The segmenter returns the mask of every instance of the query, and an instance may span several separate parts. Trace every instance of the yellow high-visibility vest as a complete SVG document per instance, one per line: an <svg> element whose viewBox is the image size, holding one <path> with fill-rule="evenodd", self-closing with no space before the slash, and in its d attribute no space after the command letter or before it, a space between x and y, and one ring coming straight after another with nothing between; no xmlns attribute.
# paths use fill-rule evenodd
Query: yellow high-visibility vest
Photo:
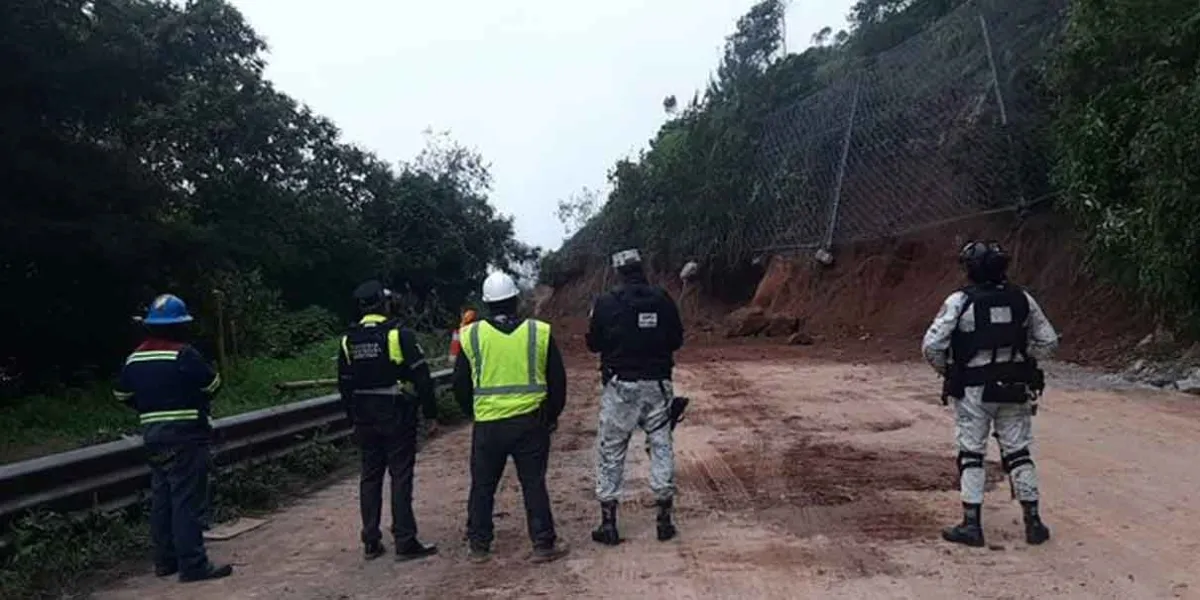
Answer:
<svg viewBox="0 0 1200 600"><path fill-rule="evenodd" d="M474 409L476 422L496 421L530 413L539 409L546 397L546 377L551 326L546 323L529 318L508 335L499 330L486 321L478 321L465 326L460 336L466 340L461 349L471 366L474 389Z"/></svg>

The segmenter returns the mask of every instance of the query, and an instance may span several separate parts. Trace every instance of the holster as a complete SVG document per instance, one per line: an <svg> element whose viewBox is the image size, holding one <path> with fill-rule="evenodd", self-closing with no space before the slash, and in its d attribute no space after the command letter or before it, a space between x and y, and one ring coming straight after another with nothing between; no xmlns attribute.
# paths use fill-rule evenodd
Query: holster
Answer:
<svg viewBox="0 0 1200 600"><path fill-rule="evenodd" d="M965 393L965 387L962 382L960 376L952 370L948 370L943 380L941 399L943 405L947 405L950 399L961 399Z"/></svg>
<svg viewBox="0 0 1200 600"><path fill-rule="evenodd" d="M677 396L672 399L669 411L669 421L672 431L683 419L683 414L690 402L690 398Z"/></svg>

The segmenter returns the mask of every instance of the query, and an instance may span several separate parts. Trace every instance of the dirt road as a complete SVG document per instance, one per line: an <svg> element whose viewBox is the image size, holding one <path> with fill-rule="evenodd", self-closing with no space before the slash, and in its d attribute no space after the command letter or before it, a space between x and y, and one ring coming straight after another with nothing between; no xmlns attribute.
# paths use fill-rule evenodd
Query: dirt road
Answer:
<svg viewBox="0 0 1200 600"><path fill-rule="evenodd" d="M959 517L950 415L934 401L937 383L927 368L916 364L858 365L810 362L706 362L687 363L678 371L678 388L693 398L689 417L677 432L680 540L655 542L641 435L634 436L621 526L627 542L616 548L597 548L587 533L599 516L591 495L596 392L594 370L573 370L570 406L555 440L550 486L560 532L574 550L566 560L540 567L528 564L524 519L514 474L509 469L498 497L496 559L482 567L467 563L462 549L469 431L459 430L434 441L419 460L416 510L423 537L441 544L442 555L420 563L362 562L357 537L356 480L341 482L278 514L263 528L210 547L214 558L233 561L240 569L228 580L185 586L148 577L133 578L97 595L102 598L275 599L418 598L1006 598L1200 598L1200 401L1192 397L1103 385L1098 377L1067 367L1054 367L1050 390L1035 424L1039 440L1035 452L1044 488L1044 514L1055 538L1035 549L1024 545L1019 511L998 468L996 448L989 448L993 487L983 516L990 549L954 548L938 540L938 529Z"/></svg>

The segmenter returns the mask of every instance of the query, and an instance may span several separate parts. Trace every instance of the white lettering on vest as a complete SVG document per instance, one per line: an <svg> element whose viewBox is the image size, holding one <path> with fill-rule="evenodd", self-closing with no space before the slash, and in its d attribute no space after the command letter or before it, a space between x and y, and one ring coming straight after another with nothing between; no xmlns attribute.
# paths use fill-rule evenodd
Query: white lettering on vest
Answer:
<svg viewBox="0 0 1200 600"><path fill-rule="evenodd" d="M658 323L658 317L657 313L638 313L638 327L642 329L656 328Z"/></svg>

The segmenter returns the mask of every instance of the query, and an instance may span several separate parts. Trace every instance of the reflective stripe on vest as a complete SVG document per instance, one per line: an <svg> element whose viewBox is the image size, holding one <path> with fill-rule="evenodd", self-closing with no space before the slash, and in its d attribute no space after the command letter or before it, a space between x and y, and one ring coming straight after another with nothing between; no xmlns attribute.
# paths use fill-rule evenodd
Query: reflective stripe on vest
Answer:
<svg viewBox="0 0 1200 600"><path fill-rule="evenodd" d="M185 409L183 410L157 411L144 413L140 415L140 421L142 425L154 423L181 421L197 420L201 417L198 409Z"/></svg>
<svg viewBox="0 0 1200 600"><path fill-rule="evenodd" d="M508 335L485 321L470 324L466 333L469 342L462 348L472 368L474 383L474 400L475 420L481 422L500 420L533 412L544 402L546 394L546 376L550 330L550 324L531 319L524 322Z"/></svg>
<svg viewBox="0 0 1200 600"><path fill-rule="evenodd" d="M162 350L158 351L138 351L131 354L127 359L126 364L131 364L140 362L159 361L173 361L177 359L179 352L172 350Z"/></svg>

